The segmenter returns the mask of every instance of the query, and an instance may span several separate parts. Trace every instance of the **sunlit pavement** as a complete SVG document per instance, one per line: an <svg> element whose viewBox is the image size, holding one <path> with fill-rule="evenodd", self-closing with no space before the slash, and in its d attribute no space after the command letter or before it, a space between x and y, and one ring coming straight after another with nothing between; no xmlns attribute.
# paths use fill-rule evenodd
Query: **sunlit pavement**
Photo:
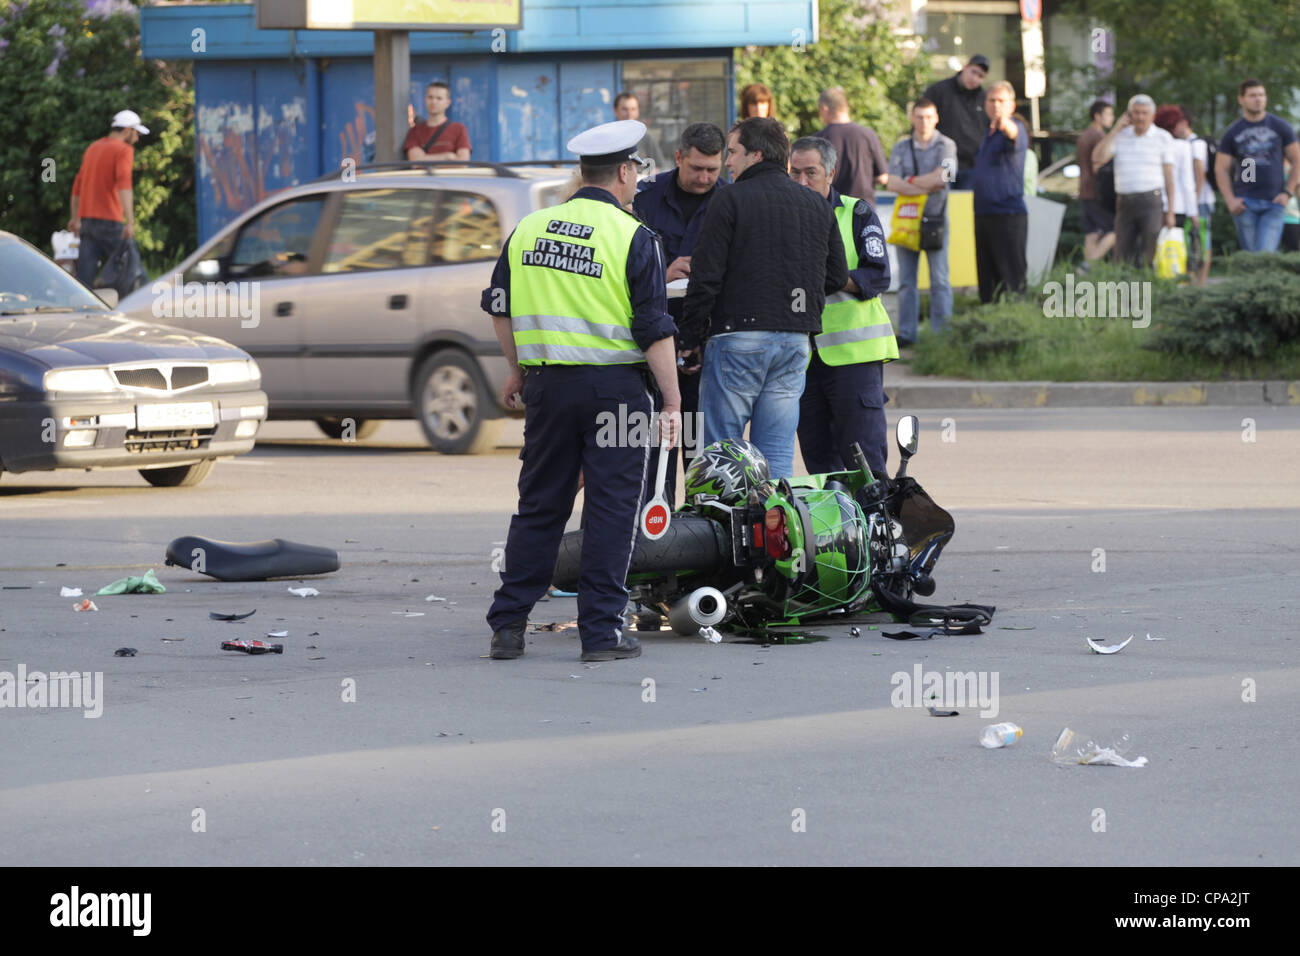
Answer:
<svg viewBox="0 0 1300 956"><path fill-rule="evenodd" d="M152 489L134 471L0 477L0 672L102 671L102 716L86 720L81 709L0 708L0 815L12 822L0 862L56 864L456 864L475 863L740 864L1296 864L1300 693L1294 611L1300 588L1300 408L928 411L911 473L957 518L958 534L936 567L937 599L998 605L985 635L896 643L865 627L856 640L841 623L815 629L829 640L797 646L715 645L662 633L638 660L582 665L573 630L532 634L524 659L490 662L484 614L497 578L490 566L514 505L520 425L509 423L501 449L480 458L447 458L425 450L414 423L387 423L371 442L329 443L307 423L270 423L252 455L221 463L198 489ZM343 569L309 581L223 583L161 563L167 542L184 533L239 540L279 537L338 549ZM897 692L919 672L974 673L997 685L996 717L971 700L956 718L936 718ZM1128 733L1147 768L1055 767L1047 754L1063 726L1102 738ZM95 598L99 612L75 613L62 585L85 591L153 566L168 593ZM219 650L221 640L287 630L284 655L251 656ZM979 728L996 720L1021 724L1024 739L1005 751L980 748ZM557 598L538 605L533 623L572 621L576 602ZM1091 655L1084 639L1113 642L1136 636L1115 656ZM243 623L211 622L208 613L253 611ZM315 598L290 594L301 582L321 591Z"/></svg>

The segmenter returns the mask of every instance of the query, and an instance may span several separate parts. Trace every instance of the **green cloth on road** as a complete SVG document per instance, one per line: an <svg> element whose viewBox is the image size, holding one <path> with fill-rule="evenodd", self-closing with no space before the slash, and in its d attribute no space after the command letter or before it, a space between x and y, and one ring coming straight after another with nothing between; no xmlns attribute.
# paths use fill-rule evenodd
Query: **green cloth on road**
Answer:
<svg viewBox="0 0 1300 956"><path fill-rule="evenodd" d="M130 576L114 581L97 591L96 595L111 595L129 593L165 593L165 588L156 578L154 570L150 569L142 576Z"/></svg>

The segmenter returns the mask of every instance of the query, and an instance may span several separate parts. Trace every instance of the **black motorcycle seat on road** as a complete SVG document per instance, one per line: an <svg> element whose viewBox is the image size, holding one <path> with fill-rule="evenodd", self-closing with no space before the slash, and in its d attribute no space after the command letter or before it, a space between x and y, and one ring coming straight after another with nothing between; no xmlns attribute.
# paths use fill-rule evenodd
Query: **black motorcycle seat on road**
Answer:
<svg viewBox="0 0 1300 956"><path fill-rule="evenodd" d="M340 566L338 553L331 549L276 539L253 542L230 542L189 535L174 539L167 547L166 563L194 570L224 581L249 581L276 578L294 578L337 571Z"/></svg>

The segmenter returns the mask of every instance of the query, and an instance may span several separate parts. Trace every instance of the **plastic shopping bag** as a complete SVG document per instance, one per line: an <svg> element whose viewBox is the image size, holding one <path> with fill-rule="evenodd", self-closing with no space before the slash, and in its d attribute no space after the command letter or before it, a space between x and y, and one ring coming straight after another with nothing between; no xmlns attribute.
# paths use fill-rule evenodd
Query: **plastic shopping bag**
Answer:
<svg viewBox="0 0 1300 956"><path fill-rule="evenodd" d="M907 196L898 195L895 200L891 222L891 231L887 241L891 244L914 251L920 251L921 231L921 221L927 195Z"/></svg>
<svg viewBox="0 0 1300 956"><path fill-rule="evenodd" d="M1164 279L1172 279L1185 274L1187 270L1187 252L1183 230L1179 227L1162 228L1158 236L1155 261L1157 277Z"/></svg>

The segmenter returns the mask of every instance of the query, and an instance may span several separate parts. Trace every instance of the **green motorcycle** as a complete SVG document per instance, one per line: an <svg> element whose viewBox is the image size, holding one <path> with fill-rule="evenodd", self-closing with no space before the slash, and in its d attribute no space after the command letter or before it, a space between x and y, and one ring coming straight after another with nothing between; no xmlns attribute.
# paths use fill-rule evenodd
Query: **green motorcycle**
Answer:
<svg viewBox="0 0 1300 956"><path fill-rule="evenodd" d="M638 630L660 630L664 615L677 633L716 638L715 628L758 631L883 610L903 619L915 609L910 597L934 593L931 569L955 530L953 519L905 471L917 448L918 420L906 415L898 424L899 469L894 478L873 474L856 444L853 470L771 481L764 456L753 444L740 439L718 441L702 450L685 475L686 504L673 513L666 534L653 541L639 533L627 580L630 598L645 610L636 616ZM578 583L583 531L564 535L553 580L558 588L573 590Z"/></svg>

